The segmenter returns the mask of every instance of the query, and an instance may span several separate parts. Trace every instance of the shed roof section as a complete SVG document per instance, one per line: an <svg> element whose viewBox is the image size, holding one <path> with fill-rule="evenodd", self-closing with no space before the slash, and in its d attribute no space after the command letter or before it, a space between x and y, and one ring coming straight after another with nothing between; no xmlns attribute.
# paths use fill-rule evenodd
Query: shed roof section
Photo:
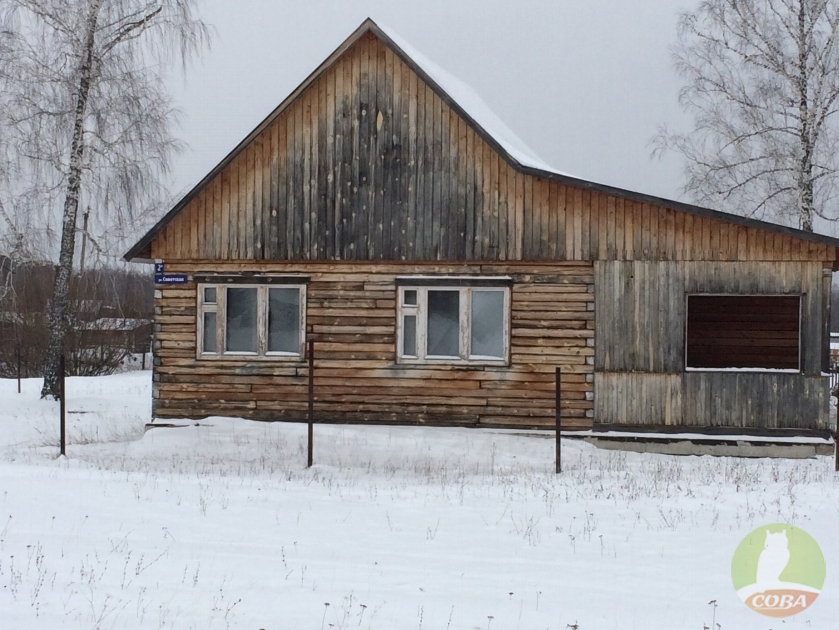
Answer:
<svg viewBox="0 0 839 630"><path fill-rule="evenodd" d="M837 239L589 182L557 171L545 164L493 114L472 90L429 61L392 33L368 19L313 73L124 256L129 260L549 260L638 259L665 260L836 260Z"/></svg>

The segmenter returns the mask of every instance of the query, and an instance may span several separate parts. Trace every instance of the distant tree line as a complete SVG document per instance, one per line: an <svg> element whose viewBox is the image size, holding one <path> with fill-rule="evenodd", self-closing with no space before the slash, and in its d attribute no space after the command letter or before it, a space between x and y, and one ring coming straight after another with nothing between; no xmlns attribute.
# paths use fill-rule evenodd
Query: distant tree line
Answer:
<svg viewBox="0 0 839 630"><path fill-rule="evenodd" d="M153 313L153 280L149 275L112 268L97 268L78 273L71 278L68 299L68 327L64 347L67 374L89 376L114 373L131 355L150 351ZM13 266L9 258L0 257L0 377L17 377L19 352L23 377L41 377L50 338L49 312L53 293L55 266L48 263L31 262Z"/></svg>

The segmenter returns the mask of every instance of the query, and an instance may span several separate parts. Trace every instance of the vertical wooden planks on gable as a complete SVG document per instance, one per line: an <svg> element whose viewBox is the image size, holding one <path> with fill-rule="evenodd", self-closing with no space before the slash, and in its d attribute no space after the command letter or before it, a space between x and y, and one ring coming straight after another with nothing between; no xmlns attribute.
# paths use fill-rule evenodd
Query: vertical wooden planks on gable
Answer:
<svg viewBox="0 0 839 630"><path fill-rule="evenodd" d="M652 251L652 243L655 237L653 235L655 232L657 225L653 225L655 214L648 203L641 203L641 249L640 254L637 249L634 254L641 259L648 260L655 257Z"/></svg>
<svg viewBox="0 0 839 630"><path fill-rule="evenodd" d="M389 259L391 246L391 182L391 171L393 115L392 103L393 95L393 55L383 43L376 41L377 66L376 77L377 86L376 93L376 107L374 113L374 120L376 143L375 157L376 161L376 174L374 182L374 210L377 228L377 241L376 259Z"/></svg>
<svg viewBox="0 0 839 630"><path fill-rule="evenodd" d="M407 98L408 112L408 132L407 139L408 145L407 162L409 169L407 187L406 238L406 246L405 255L407 259L416 259L421 249L417 247L417 194L419 163L418 140L418 76L406 67L406 72L408 92Z"/></svg>
<svg viewBox="0 0 839 630"><path fill-rule="evenodd" d="M220 258L224 260L232 258L231 253L231 236L230 227L231 205L231 179L232 168L227 168L221 174L221 201L220 224L221 230L220 253Z"/></svg>
<svg viewBox="0 0 839 630"><path fill-rule="evenodd" d="M497 151L491 150L489 155L490 173L489 200L490 202L488 210L489 223L488 238L488 250L489 258L493 260L498 259L499 245L499 163L501 159ZM530 178L534 180L533 184L535 185L535 178Z"/></svg>
<svg viewBox="0 0 839 630"><path fill-rule="evenodd" d="M268 170L267 161L271 138L272 127L270 125L262 134L256 143L255 164L255 182L254 199L253 226L254 241L253 246L253 259L264 259L264 249L265 233L268 229L269 223L266 219L270 186L270 182L266 176Z"/></svg>
<svg viewBox="0 0 839 630"><path fill-rule="evenodd" d="M432 258L438 260L442 259L442 243L446 237L442 220L442 186L445 175L442 171L443 167L442 126L442 102L437 94L429 86L431 110L431 134L427 140L431 146L431 157L432 171L431 209L432 225L431 244Z"/></svg>
<svg viewBox="0 0 839 630"><path fill-rule="evenodd" d="M282 257L285 250L285 194L284 189L287 166L285 162L286 146L285 122L284 117L280 117L272 126L269 160L270 160L270 201L265 210L268 229L265 245L265 259L274 260Z"/></svg>
<svg viewBox="0 0 839 630"><path fill-rule="evenodd" d="M370 38L365 38L361 43L360 72L359 82L360 96L358 135L358 143L355 154L358 167L357 192L355 208L356 221L352 231L354 258L361 260L373 258L375 229L371 204L372 174L370 170L374 155L371 151L372 133L375 123L374 103L375 93L375 56L371 54Z"/></svg>
<svg viewBox="0 0 839 630"><path fill-rule="evenodd" d="M303 129L304 123L304 103L301 99L293 106L294 114L290 131L294 136L294 142L290 150L290 163L293 167L292 172L292 185L289 192L290 196L290 206L289 210L290 226L289 238L291 239L290 258L299 260L303 259L304 223L308 206L305 202L304 183L304 165L306 161Z"/></svg>
<svg viewBox="0 0 839 630"><path fill-rule="evenodd" d="M534 247L532 234L533 216L532 199L528 199L525 184L525 177L516 170L507 175L507 203L511 204L516 217L516 223L520 221L524 227L522 234L522 251L524 260L532 260L534 256ZM490 227L490 240L494 238L493 225L491 222ZM497 213L495 202L495 197L493 197L493 213ZM507 167L506 161L500 159L502 166ZM492 176L495 177L495 164L493 164ZM492 255L492 248L489 255Z"/></svg>
<svg viewBox="0 0 839 630"><path fill-rule="evenodd" d="M190 238L189 249L185 257L192 259L198 258L198 244L199 240L198 231L203 218L203 195L199 194L194 200L192 204L193 205L192 216L190 223Z"/></svg>
<svg viewBox="0 0 839 630"><path fill-rule="evenodd" d="M465 260L471 260L475 259L476 221L475 198L475 176L477 168L475 164L475 160L476 140L474 132L467 124L465 129L466 147L464 158L466 170L465 190L466 194L465 201Z"/></svg>
<svg viewBox="0 0 839 630"><path fill-rule="evenodd" d="M551 234L556 247L556 260L567 260L568 257L566 245L567 222L566 201L567 187L556 183L552 183L550 196L551 202L551 211L556 223L556 230Z"/></svg>
<svg viewBox="0 0 839 630"><path fill-rule="evenodd" d="M605 238L605 234L601 237L601 200L603 196L600 192L591 191L589 202L589 253L588 260L595 260L599 258L600 254L600 239Z"/></svg>
<svg viewBox="0 0 839 630"><path fill-rule="evenodd" d="M460 195L463 191L463 176L461 175L458 157L460 152L460 118L450 107L446 107L448 114L449 127L447 152L449 156L448 178L449 182L449 208L448 227L449 241L446 245L446 260L464 260L457 253L462 248L464 231L462 219L464 210Z"/></svg>
<svg viewBox="0 0 839 630"><path fill-rule="evenodd" d="M484 239L486 231L486 219L485 212L487 203L486 188L486 183L488 179L488 171L485 160L487 149L485 142L476 134L474 163L476 168L475 175L475 239L474 243L475 251L474 259L483 260L486 254L486 245Z"/></svg>
<svg viewBox="0 0 839 630"><path fill-rule="evenodd" d="M412 74L406 64L397 58L397 65L400 78L399 105L399 155L398 162L400 167L398 183L398 200L397 204L399 217L397 233L399 242L399 250L394 253L395 259L404 260L408 259L409 226L408 224L411 177L414 169L410 155L411 115L412 102L411 93Z"/></svg>
<svg viewBox="0 0 839 630"><path fill-rule="evenodd" d="M627 260L626 238L627 239L626 229L625 204L625 200L620 198L613 198L615 203L615 260Z"/></svg>
<svg viewBox="0 0 839 630"><path fill-rule="evenodd" d="M632 201L624 199L622 200L623 210L624 244L625 260L634 260L636 256L634 244L636 240L636 233L638 230L634 218L634 205Z"/></svg>
<svg viewBox="0 0 839 630"><path fill-rule="evenodd" d="M467 244L467 229L466 208L468 204L469 190L469 157L466 121L457 116L457 130L456 134L457 142L455 154L457 167L455 178L457 185L457 219L455 243L453 254L453 260L466 260Z"/></svg>
<svg viewBox="0 0 839 630"><path fill-rule="evenodd" d="M334 111L330 109L327 96L334 76L335 69L331 67L318 81L317 134L313 137L317 137L315 180L314 184L315 220L313 259L326 260L334 259L334 246L332 242L332 221L328 206L333 198L334 193L331 189L331 171L334 153Z"/></svg>
<svg viewBox="0 0 839 630"><path fill-rule="evenodd" d="M449 260L449 250L455 237L453 232L452 177L450 138L450 128L452 111L441 99L439 103L440 115L439 133L440 147L440 222L441 232L438 259L443 260Z"/></svg>
<svg viewBox="0 0 839 630"><path fill-rule="evenodd" d="M429 155L427 139L428 128L426 100L427 87L423 81L417 78L417 137L416 156L417 164L415 169L416 175L416 183L415 238L414 243L416 256L427 260L427 240L426 227L429 210L427 191L429 186L425 174L429 170L428 161Z"/></svg>
<svg viewBox="0 0 839 630"><path fill-rule="evenodd" d="M304 94L304 127L303 131L304 149L303 195L304 213L303 217L304 233L303 243L304 259L309 260L317 257L316 235L317 231L317 189L318 149L318 88L319 81Z"/></svg>
<svg viewBox="0 0 839 630"><path fill-rule="evenodd" d="M601 241L605 241L605 255L601 255L601 260L617 260L620 258L617 244L616 219L616 200L613 195L604 196L606 205L606 223L604 233L601 237Z"/></svg>
<svg viewBox="0 0 839 630"><path fill-rule="evenodd" d="M597 194L597 216L596 233L597 231L596 242L597 248L593 252L593 256L600 260L604 260L608 258L608 233L609 227L608 204L608 197L604 194Z"/></svg>
<svg viewBox="0 0 839 630"><path fill-rule="evenodd" d="M343 181L344 174L343 163L344 140L346 136L344 108L344 102L348 97L344 83L344 78L347 61L342 59L335 67L332 81L327 87L327 101L329 126L327 131L331 137L331 146L327 151L329 156L328 209L332 221L331 250L333 259L340 261L343 257L343 200L344 196Z"/></svg>
<svg viewBox="0 0 839 630"><path fill-rule="evenodd" d="M492 160L495 151L485 142L482 145L482 156L481 160L482 170L482 202L480 210L482 219L481 230L479 237L481 241L481 255L483 260L493 260L493 255L491 237L493 230L493 218L492 214L493 202L493 183Z"/></svg>
<svg viewBox="0 0 839 630"><path fill-rule="evenodd" d="M548 236L548 257L553 260L558 260L559 244L557 235L558 233L558 220L557 201L556 197L558 186L552 182L546 182L546 211L548 215L548 224L547 228Z"/></svg>
<svg viewBox="0 0 839 630"><path fill-rule="evenodd" d="M236 160L238 166L237 199L237 206L235 216L232 218L236 226L237 240L236 258L240 260L247 259L248 233L249 189L250 171L248 159L252 159L252 151L246 150L240 154Z"/></svg>
<svg viewBox="0 0 839 630"><path fill-rule="evenodd" d="M499 157L498 172L498 251L497 256L499 260L507 260L509 251L508 234L508 180L507 176L509 168L507 162Z"/></svg>
<svg viewBox="0 0 839 630"><path fill-rule="evenodd" d="M344 260L356 260L359 256L355 236L357 229L363 225L359 216L359 197L360 175L359 158L361 111L366 106L361 83L361 52L357 46L348 69L345 73L345 83L349 82L350 92L346 106L347 123L349 136L345 139L344 162L345 184L344 201L342 213Z"/></svg>
<svg viewBox="0 0 839 630"><path fill-rule="evenodd" d="M435 96L431 87L426 84L424 88L424 123L423 146L424 155L423 190L423 206L422 210L423 226L423 256L427 261L436 259L434 232L434 219L435 215L434 196L434 180L436 175L433 139L434 139L434 102Z"/></svg>
<svg viewBox="0 0 839 630"><path fill-rule="evenodd" d="M534 203L539 207L539 244L538 251L540 259L551 259L551 244L552 236L551 227L550 188L550 183L546 180L538 178L534 182Z"/></svg>

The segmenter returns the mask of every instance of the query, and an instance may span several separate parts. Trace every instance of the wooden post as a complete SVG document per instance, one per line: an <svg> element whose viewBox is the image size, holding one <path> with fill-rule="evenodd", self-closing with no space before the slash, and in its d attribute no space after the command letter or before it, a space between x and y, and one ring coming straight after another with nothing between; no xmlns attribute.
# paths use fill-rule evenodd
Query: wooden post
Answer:
<svg viewBox="0 0 839 630"><path fill-rule="evenodd" d="M143 350L142 355L141 366L141 370L145 370L146 368L146 355L145 350Z"/></svg>
<svg viewBox="0 0 839 630"><path fill-rule="evenodd" d="M60 456L66 456L66 441L65 437L66 431L66 394L65 371L65 356L63 352L60 357L59 374L60 396Z"/></svg>
<svg viewBox="0 0 839 630"><path fill-rule="evenodd" d="M308 454L307 467L313 466L313 407L314 385L314 341L310 339L308 342L308 364L309 368L308 372L309 376L308 383Z"/></svg>
<svg viewBox="0 0 839 630"><path fill-rule="evenodd" d="M556 434L555 441L556 439L556 474L561 474L561 408L561 368L556 367L555 406L556 426L555 430Z"/></svg>
<svg viewBox="0 0 839 630"><path fill-rule="evenodd" d="M19 395L21 392L21 353L19 345L16 350L17 368L17 389Z"/></svg>

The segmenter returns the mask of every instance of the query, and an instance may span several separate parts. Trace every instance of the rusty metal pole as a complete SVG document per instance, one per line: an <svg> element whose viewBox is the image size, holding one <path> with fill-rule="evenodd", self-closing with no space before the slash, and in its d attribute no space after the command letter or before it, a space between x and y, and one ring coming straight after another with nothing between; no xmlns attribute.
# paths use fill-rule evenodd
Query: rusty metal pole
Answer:
<svg viewBox="0 0 839 630"><path fill-rule="evenodd" d="M60 358L59 373L60 395L60 456L66 456L66 395L65 370L65 356L63 351Z"/></svg>
<svg viewBox="0 0 839 630"><path fill-rule="evenodd" d="M555 404L556 428L556 474L561 474L561 408L561 368L557 367L556 369Z"/></svg>
<svg viewBox="0 0 839 630"><path fill-rule="evenodd" d="M313 466L313 408L314 386L314 341L310 339L308 342L308 372L309 376L308 383L308 454L307 467Z"/></svg>
<svg viewBox="0 0 839 630"><path fill-rule="evenodd" d="M17 389L19 395L21 392L21 353L19 345L16 350L17 357Z"/></svg>
<svg viewBox="0 0 839 630"><path fill-rule="evenodd" d="M833 472L839 472L839 415L837 415L836 426L836 431L833 432ZM839 414L839 394L836 398L836 413Z"/></svg>

